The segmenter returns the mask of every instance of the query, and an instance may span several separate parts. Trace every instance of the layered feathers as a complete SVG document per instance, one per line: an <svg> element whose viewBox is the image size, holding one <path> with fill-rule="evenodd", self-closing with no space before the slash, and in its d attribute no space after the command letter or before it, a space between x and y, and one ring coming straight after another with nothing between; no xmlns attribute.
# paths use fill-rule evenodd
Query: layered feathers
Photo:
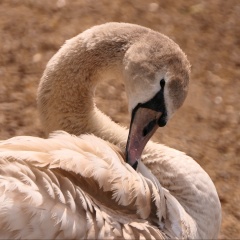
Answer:
<svg viewBox="0 0 240 240"><path fill-rule="evenodd" d="M129 165L124 162L116 147L92 135L72 136L64 132L56 132L48 140L35 137L16 137L0 143L0 190L1 194L0 217L0 238L36 238L95 239L137 238L146 239L160 239L168 236L182 238L191 236L191 228L194 223L190 221L187 213L181 208L177 202L141 162L137 173Z"/></svg>

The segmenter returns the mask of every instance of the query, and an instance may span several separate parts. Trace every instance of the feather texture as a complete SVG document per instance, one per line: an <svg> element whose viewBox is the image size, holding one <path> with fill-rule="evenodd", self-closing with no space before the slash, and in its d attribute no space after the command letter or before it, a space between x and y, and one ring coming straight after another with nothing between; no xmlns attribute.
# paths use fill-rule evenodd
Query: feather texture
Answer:
<svg viewBox="0 0 240 240"><path fill-rule="evenodd" d="M147 238L153 233L157 238L161 238L165 235L155 225L151 224L151 205L157 205L165 199L162 194L156 202L157 186L153 184L128 166L111 147L111 145L96 137L89 135L84 135L79 138L63 132L52 135L50 139L42 139L34 137L16 137L0 143L0 162L1 166L0 185L1 196L0 213L0 238L71 238L97 238L102 239L111 238L132 238L141 236ZM101 197L106 194L106 199Z"/></svg>
<svg viewBox="0 0 240 240"><path fill-rule="evenodd" d="M0 189L1 193L0 216L0 238L72 238L96 238L100 239L117 238L161 239L167 236L182 238L191 236L191 230L194 226L194 222L177 201L159 182L149 170L140 162L138 172L134 171L130 166L126 164L112 145L92 135L84 135L77 137L64 132L55 132L48 140L34 137L16 137L0 143Z"/></svg>

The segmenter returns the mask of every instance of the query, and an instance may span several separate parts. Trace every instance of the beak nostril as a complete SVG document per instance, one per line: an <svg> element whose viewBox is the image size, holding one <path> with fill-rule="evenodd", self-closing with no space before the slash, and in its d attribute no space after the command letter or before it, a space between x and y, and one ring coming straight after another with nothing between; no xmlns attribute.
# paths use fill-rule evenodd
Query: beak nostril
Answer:
<svg viewBox="0 0 240 240"><path fill-rule="evenodd" d="M150 133L156 124L157 124L156 119L153 119L155 120L150 121L147 126L144 127L143 132L142 133L144 138L148 133Z"/></svg>
<svg viewBox="0 0 240 240"><path fill-rule="evenodd" d="M145 137L146 136L148 132L147 128L146 126L143 130L143 137Z"/></svg>

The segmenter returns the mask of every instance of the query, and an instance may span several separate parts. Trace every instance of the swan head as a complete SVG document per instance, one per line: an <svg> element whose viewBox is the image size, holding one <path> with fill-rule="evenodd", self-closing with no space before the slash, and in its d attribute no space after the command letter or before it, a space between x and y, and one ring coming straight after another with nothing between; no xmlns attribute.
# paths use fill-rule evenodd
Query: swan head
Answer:
<svg viewBox="0 0 240 240"><path fill-rule="evenodd" d="M176 111L183 103L187 95L190 71L190 65L187 58L178 45L164 35L153 33L143 40L136 43L131 46L126 53L123 62L124 70L123 68L126 89L129 105L129 110L131 117L130 129L126 149L126 158L128 163L136 169L140 157L145 146L158 127L163 127Z"/></svg>

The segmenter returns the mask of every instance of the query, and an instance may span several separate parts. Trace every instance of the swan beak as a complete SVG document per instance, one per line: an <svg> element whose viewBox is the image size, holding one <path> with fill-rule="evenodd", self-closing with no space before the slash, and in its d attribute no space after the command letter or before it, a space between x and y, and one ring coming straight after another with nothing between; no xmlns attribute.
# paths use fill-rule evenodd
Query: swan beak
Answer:
<svg viewBox="0 0 240 240"><path fill-rule="evenodd" d="M136 170L138 164L138 160L140 160L144 147L155 132L158 129L159 125L158 123L163 113L148 108L138 107L134 113L133 111L130 127L126 149L126 161Z"/></svg>

